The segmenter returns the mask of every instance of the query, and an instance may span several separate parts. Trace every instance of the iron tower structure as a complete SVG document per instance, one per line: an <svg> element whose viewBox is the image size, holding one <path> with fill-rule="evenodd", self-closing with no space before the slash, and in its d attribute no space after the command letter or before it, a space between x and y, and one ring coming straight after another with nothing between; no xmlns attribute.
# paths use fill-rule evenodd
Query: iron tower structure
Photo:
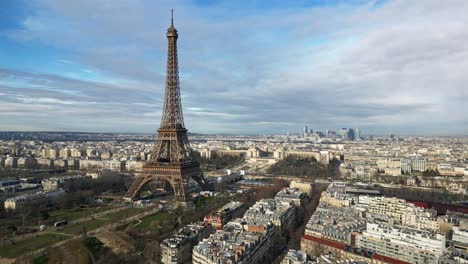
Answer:
<svg viewBox="0 0 468 264"><path fill-rule="evenodd" d="M157 138L149 160L144 164L142 175L134 180L127 193L125 198L131 200L137 198L140 191L148 182L155 180L164 181L170 184L174 192L176 201L182 203L188 203L187 184L192 177L202 188L207 188L208 184L206 179L203 175L198 162L191 159L190 154L191 149L183 119L179 80L177 46L178 33L173 22L173 15L171 15L171 24L167 31L168 46L167 67L163 112Z"/></svg>

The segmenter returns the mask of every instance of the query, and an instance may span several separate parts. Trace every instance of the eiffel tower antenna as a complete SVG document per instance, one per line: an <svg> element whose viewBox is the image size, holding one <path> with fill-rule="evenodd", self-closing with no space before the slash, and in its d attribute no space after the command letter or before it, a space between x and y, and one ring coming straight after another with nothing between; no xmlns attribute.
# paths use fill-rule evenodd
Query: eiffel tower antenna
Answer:
<svg viewBox="0 0 468 264"><path fill-rule="evenodd" d="M152 151L150 158L143 167L143 174L135 180L127 192L125 198L128 200L136 200L142 187L151 181L165 182L170 184L174 191L175 197L178 202L185 204L190 201L187 191L187 184L192 177L201 187L207 189L208 183L206 179L203 175L198 162L191 159L190 154L191 148L188 140L187 131L184 124L180 91L178 63L177 46L178 33L173 24L173 10L171 10L171 24L167 31L166 36L168 40L168 47L166 81L164 101L162 118L155 145Z"/></svg>
<svg viewBox="0 0 468 264"><path fill-rule="evenodd" d="M173 28L173 11L175 10L171 9L171 25Z"/></svg>

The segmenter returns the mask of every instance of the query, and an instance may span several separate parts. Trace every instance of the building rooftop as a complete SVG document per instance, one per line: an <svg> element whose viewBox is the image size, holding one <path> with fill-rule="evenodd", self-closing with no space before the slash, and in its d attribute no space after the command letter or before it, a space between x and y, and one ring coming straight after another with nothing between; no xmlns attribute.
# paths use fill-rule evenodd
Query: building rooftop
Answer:
<svg viewBox="0 0 468 264"><path fill-rule="evenodd" d="M306 233L324 236L342 240L346 240L349 234L354 231L360 231L365 229L366 219L362 218L359 211L349 207L332 207L326 204L320 203L308 222L306 226Z"/></svg>
<svg viewBox="0 0 468 264"><path fill-rule="evenodd" d="M176 248L182 245L187 242L193 238L198 236L199 232L205 228L207 227L204 223L200 223L198 224L193 224L187 225L179 229L176 234L169 238L165 239L162 243L167 246L169 247Z"/></svg>
<svg viewBox="0 0 468 264"><path fill-rule="evenodd" d="M287 202L281 201L274 199L262 199L249 208L244 214L244 218L253 219L275 221L283 221L295 208L294 203Z"/></svg>
<svg viewBox="0 0 468 264"><path fill-rule="evenodd" d="M41 191L41 192L26 194L21 195L14 197L9 198L4 201L6 202L16 202L20 201L31 200L43 197L45 197L45 193Z"/></svg>
<svg viewBox="0 0 468 264"><path fill-rule="evenodd" d="M303 199L307 194L304 192L303 192L296 188L284 188L276 194L275 199L280 199L284 200L293 199Z"/></svg>
<svg viewBox="0 0 468 264"><path fill-rule="evenodd" d="M283 259L283 263L285 260L290 261L286 263L307 263L307 254L303 251L294 250L290 249Z"/></svg>
<svg viewBox="0 0 468 264"><path fill-rule="evenodd" d="M219 209L218 210L217 212L222 213L230 211L234 211L238 209L244 205L243 203L237 201L233 201L226 204Z"/></svg>
<svg viewBox="0 0 468 264"><path fill-rule="evenodd" d="M55 181L60 182L68 180L78 179L83 178L91 178L90 176L80 175L67 175L69 176L53 177L46 179L44 179L43 182L47 182L47 181L51 182Z"/></svg>
<svg viewBox="0 0 468 264"><path fill-rule="evenodd" d="M208 238L203 240L199 244L195 246L193 250L209 259L213 260L217 262L223 260L222 264L229 260L236 261L247 260L250 256L262 242L268 240L273 231L273 225L263 223L265 229L260 232L254 231L245 231L241 224L246 220L240 220L238 221L228 223L223 230L219 230Z"/></svg>

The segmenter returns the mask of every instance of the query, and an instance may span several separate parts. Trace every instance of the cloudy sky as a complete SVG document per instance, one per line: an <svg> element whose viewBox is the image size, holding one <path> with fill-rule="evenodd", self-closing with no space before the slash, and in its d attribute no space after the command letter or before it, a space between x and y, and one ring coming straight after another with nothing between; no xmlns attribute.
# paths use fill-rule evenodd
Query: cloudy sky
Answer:
<svg viewBox="0 0 468 264"><path fill-rule="evenodd" d="M0 130L94 131L99 132L152 132L159 127L166 66L166 30L170 22L170 9L175 8L175 25L179 32L179 62L185 122L189 131L203 133L282 133L299 131L305 125L318 130L358 127L368 134L468 134L468 0L390 0L384 1L354 0L250 1L186 0L176 1L140 0L0 0Z"/></svg>

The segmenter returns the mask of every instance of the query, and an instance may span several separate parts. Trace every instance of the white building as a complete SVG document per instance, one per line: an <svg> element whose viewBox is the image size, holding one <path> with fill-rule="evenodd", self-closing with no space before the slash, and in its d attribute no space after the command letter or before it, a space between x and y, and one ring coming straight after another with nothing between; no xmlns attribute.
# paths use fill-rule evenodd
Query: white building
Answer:
<svg viewBox="0 0 468 264"><path fill-rule="evenodd" d="M468 257L468 229L466 228L462 228L458 226L455 226L451 229L453 229L453 233L452 240L455 251L456 250L460 252L464 252L464 255Z"/></svg>
<svg viewBox="0 0 468 264"><path fill-rule="evenodd" d="M303 251L293 250L290 249L283 259L280 264L307 264L312 263L311 261L307 261L307 256L306 252Z"/></svg>
<svg viewBox="0 0 468 264"><path fill-rule="evenodd" d="M67 182L89 180L91 179L91 176L73 175L72 176L68 176L54 177L43 180L41 184L42 184L44 191L50 191L59 189L64 187L64 184Z"/></svg>
<svg viewBox="0 0 468 264"><path fill-rule="evenodd" d="M80 170L106 170L115 171L119 172L125 170L125 161L113 160L80 160L80 166L79 164Z"/></svg>
<svg viewBox="0 0 468 264"><path fill-rule="evenodd" d="M363 249L370 250L379 254L411 263L437 263L440 257L442 257L446 251L446 240L445 235L438 233L405 227L397 225L390 225L379 223L368 222L365 231L356 236L356 246Z"/></svg>
<svg viewBox="0 0 468 264"><path fill-rule="evenodd" d="M396 221L396 223L412 227L426 230L439 231L440 229L440 225L438 220L436 211L432 209L425 209L417 206L404 200L393 197L370 197L366 198L368 205L368 210L371 215L379 216L380 215L385 215Z"/></svg>
<svg viewBox="0 0 468 264"><path fill-rule="evenodd" d="M143 170L143 166L145 163L146 162L142 161L130 160L132 161L127 161L125 165L126 166L126 170L130 172L141 172Z"/></svg>
<svg viewBox="0 0 468 264"><path fill-rule="evenodd" d="M417 171L422 172L426 171L426 160L424 159L418 158L416 159L411 159L411 167L412 171Z"/></svg>
<svg viewBox="0 0 468 264"><path fill-rule="evenodd" d="M38 193L29 194L25 194L18 196L6 199L4 203L4 206L5 210L10 211L14 211L23 209L27 206L34 204L38 204L45 203L46 201L46 196L44 192L36 192Z"/></svg>
<svg viewBox="0 0 468 264"><path fill-rule="evenodd" d="M23 157L18 159L18 167L23 168L33 168L37 166L37 160L35 158L29 157Z"/></svg>
<svg viewBox="0 0 468 264"><path fill-rule="evenodd" d="M7 157L5 160L5 167L16 168L18 167L18 159L15 157Z"/></svg>
<svg viewBox="0 0 468 264"><path fill-rule="evenodd" d="M63 148L65 149L61 149L59 153L59 156L66 159L71 157L71 150L68 148Z"/></svg>

